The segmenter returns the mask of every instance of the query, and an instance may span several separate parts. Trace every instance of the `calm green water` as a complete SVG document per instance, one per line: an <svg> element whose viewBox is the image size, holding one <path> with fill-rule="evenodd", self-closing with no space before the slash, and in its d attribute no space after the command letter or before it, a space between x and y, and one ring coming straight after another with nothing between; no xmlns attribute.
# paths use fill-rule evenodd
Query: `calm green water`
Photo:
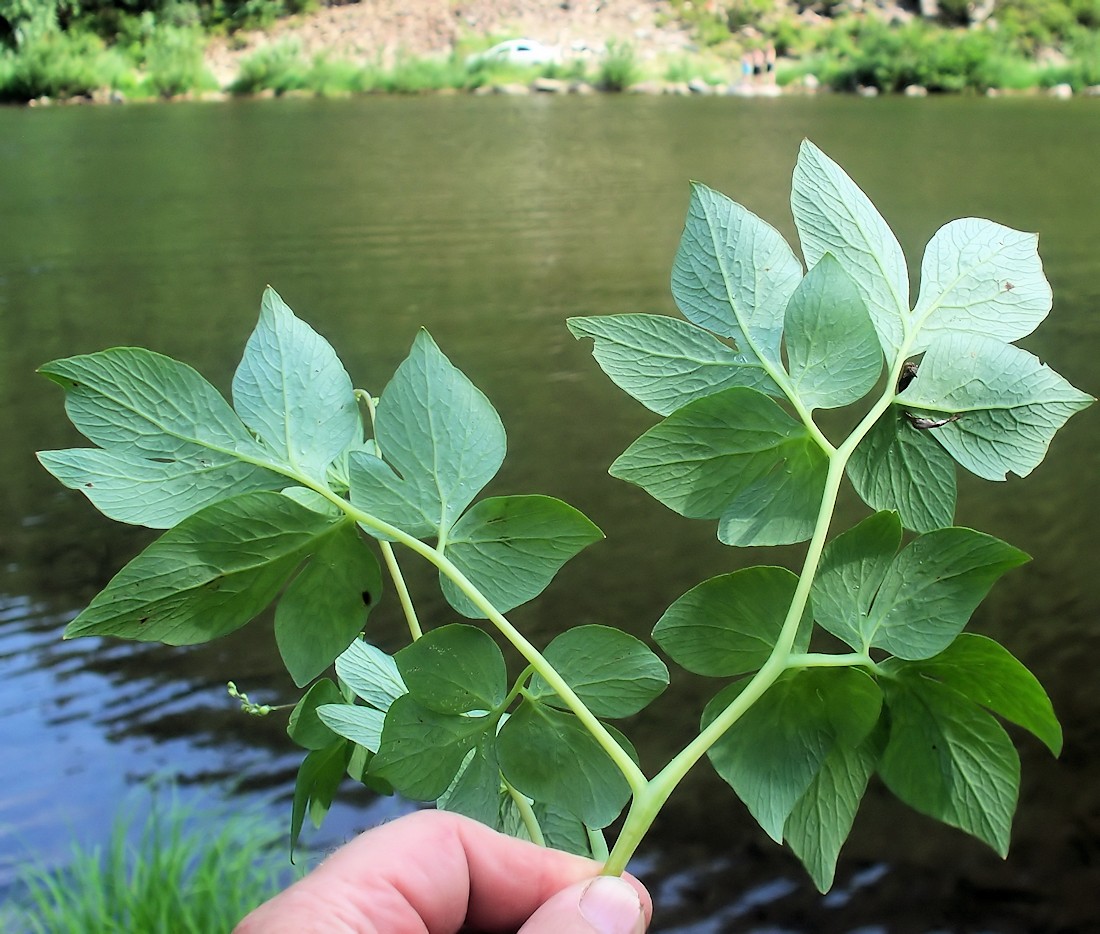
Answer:
<svg viewBox="0 0 1100 934"><path fill-rule="evenodd" d="M509 431L510 457L492 491L550 493L585 510L609 537L570 565L543 599L513 616L540 643L563 625L603 621L644 635L671 600L706 576L753 563L797 562L798 551L729 550L716 543L711 525L687 523L605 474L606 466L653 418L614 389L562 324L567 315L672 310L667 281L693 178L726 192L794 236L786 200L798 141L808 136L843 164L891 220L915 268L924 242L946 220L972 214L1041 233L1041 252L1055 291L1055 314L1026 344L1081 388L1097 393L1098 286L1100 112L1093 101L946 100L672 100L628 97L589 99L440 98L0 111L0 723L0 884L27 851L59 859L70 831L95 839L129 783L165 767L204 785L241 771L249 794L286 793L297 761L277 722L242 718L223 693L228 678L268 703L293 698L263 621L209 648L185 649L59 641L60 628L150 536L110 524L37 467L32 451L82 443L63 419L60 393L32 372L44 360L124 343L147 346L190 362L225 390L268 283L335 344L358 385L378 392L422 324L495 403ZM664 931L1081 931L1095 918L1100 872L1100 708L1092 659L1100 656L1100 607L1090 559L1097 517L1096 413L1076 417L1055 442L1050 461L1024 481L990 485L962 478L958 521L1004 537L1037 557L1001 584L975 617L974 628L1002 638L1048 685L1066 728L1066 753L1058 763L1024 737L1022 802L1009 861L871 791L829 898L816 895L792 857L766 840L728 790L701 768L670 805L638 863L658 897ZM626 726L651 768L675 750L715 686L682 678L653 713ZM404 806L358 798L337 809L320 842L331 841ZM447 614L427 573L411 572L424 615ZM377 641L396 646L400 625L396 609L373 617Z"/></svg>

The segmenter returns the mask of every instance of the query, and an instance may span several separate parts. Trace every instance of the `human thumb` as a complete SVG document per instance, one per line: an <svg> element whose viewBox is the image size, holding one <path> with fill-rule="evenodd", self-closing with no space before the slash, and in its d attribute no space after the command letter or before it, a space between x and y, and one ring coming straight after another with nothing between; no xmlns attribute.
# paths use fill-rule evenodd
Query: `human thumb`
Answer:
<svg viewBox="0 0 1100 934"><path fill-rule="evenodd" d="M644 934L647 927L647 919L638 890L626 879L610 876L600 876L594 879L572 885L559 892L542 905L520 929L519 934Z"/></svg>

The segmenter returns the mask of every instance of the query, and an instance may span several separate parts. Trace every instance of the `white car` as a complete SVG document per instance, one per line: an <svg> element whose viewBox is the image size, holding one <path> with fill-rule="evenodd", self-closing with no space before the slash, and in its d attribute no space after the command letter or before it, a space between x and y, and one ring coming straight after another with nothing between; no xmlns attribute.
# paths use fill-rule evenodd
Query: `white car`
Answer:
<svg viewBox="0 0 1100 934"><path fill-rule="evenodd" d="M558 62L561 57L560 50L555 47L545 45L535 40L520 38L505 41L493 46L486 51L469 56L466 60L467 66L501 63L523 66L532 66Z"/></svg>

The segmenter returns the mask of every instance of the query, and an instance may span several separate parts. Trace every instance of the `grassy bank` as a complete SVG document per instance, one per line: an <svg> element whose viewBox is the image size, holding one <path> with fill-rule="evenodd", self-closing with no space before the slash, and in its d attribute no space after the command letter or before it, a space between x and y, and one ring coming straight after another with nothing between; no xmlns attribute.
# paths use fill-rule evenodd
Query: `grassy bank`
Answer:
<svg viewBox="0 0 1100 934"><path fill-rule="evenodd" d="M781 86L809 84L846 92L868 87L889 93L915 86L934 92L1043 89L1065 84L1077 92L1100 85L1100 0L998 0L994 19L967 25L968 6L960 0L940 0L941 19L933 23L908 14L890 21L876 9L860 15L845 13L835 0L823 0L808 14L785 0L733 0L708 13L704 4L672 3L676 16L691 27L697 40L694 54L642 63L627 43L612 44L601 57L527 68L467 63L469 53L487 47L493 39L473 37L448 58L400 58L389 66L307 55L292 38L276 42L243 59L230 86L221 89L204 62L204 53L211 36L270 24L278 17L315 8L319 0L130 0L125 5L91 0L0 0L0 101L25 102L43 98L121 100L199 96L208 92L335 95L369 93L415 93L528 85L537 78L614 91L644 82L724 84L737 79L741 57L772 44L779 54L778 82Z"/></svg>
<svg viewBox="0 0 1100 934"><path fill-rule="evenodd" d="M73 845L68 864L61 868L29 867L0 910L0 929L11 934L102 934L124 931L134 934L161 934L166 931L195 934L230 930L243 915L278 891L290 881L285 828L257 811L230 810L225 804L201 808L182 804L171 786L147 792L117 819L106 847Z"/></svg>

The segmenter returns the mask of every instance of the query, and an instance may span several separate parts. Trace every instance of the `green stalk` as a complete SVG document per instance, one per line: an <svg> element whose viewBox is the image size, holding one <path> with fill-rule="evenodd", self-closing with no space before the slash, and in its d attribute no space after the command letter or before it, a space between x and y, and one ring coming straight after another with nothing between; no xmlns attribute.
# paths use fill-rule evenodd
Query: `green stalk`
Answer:
<svg viewBox="0 0 1100 934"><path fill-rule="evenodd" d="M502 777L502 781L506 790L517 808L529 837L531 841L541 846L546 846L545 838L540 825L529 800Z"/></svg>

